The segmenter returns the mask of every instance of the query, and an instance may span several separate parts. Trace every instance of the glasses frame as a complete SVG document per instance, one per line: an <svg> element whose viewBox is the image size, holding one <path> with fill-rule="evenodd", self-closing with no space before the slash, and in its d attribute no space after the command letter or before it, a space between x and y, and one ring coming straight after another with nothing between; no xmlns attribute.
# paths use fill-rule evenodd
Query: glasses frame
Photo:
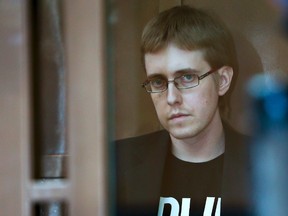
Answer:
<svg viewBox="0 0 288 216"><path fill-rule="evenodd" d="M168 85L169 83L173 83L175 87L179 90L184 89L190 89L199 86L200 82L200 80L204 79L204 78L213 73L219 70L219 68L215 69L212 69L205 73L199 76L200 75L194 74L197 78L197 85L196 85L189 87L180 87L176 85L175 79L177 79L183 76L183 75L175 77L173 80L166 80L167 84L165 89L158 91L151 91L147 90L146 86L150 83L151 79L150 81L149 79L142 83L141 85L145 90L146 92L151 93L160 93L164 92L168 89Z"/></svg>

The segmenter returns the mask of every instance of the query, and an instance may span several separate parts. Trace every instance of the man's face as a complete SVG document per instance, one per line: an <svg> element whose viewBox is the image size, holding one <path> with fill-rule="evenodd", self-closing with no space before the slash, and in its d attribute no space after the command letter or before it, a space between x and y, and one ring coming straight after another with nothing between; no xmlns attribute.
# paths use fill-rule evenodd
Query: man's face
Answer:
<svg viewBox="0 0 288 216"><path fill-rule="evenodd" d="M170 134L172 136L178 139L184 139L196 137L198 135L210 126L212 121L219 120L218 101L218 88L212 74L199 81L201 83L196 87L188 89L184 89L178 90L173 83L169 83L167 91L160 93L150 93L159 119L162 125ZM199 50L191 51L183 50L172 44L171 44L166 48L154 53L147 53L145 56L145 65L148 78L157 75L161 75L165 77L169 80L173 80L175 77L179 76L179 72L188 69L194 70L197 75L201 75L212 69L204 59L203 52Z"/></svg>

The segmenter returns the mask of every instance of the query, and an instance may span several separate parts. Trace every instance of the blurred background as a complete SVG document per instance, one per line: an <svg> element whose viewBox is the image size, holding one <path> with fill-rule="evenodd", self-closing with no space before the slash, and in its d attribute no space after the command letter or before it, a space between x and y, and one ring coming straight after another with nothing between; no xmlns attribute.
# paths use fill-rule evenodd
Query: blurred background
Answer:
<svg viewBox="0 0 288 216"><path fill-rule="evenodd" d="M139 46L142 29L148 20L162 10L177 5L184 4L211 10L221 17L231 30L235 40L239 65L237 81L231 94L230 113L223 117L240 131L247 134L254 134L257 123L265 114L253 117L255 112L251 107L258 107L252 102L263 99L247 90L247 85L255 75L272 75L286 79L288 64L287 58L288 47L286 15L287 9L286 1L212 0L112 0L108 1L100 0L71 1L63 0L0 0L0 117L1 121L0 180L0 216L61 215L113 215L113 140L138 135L161 129L149 95L140 87L145 78L145 72L141 63ZM252 84L261 88L270 88L270 82L262 85ZM257 135L268 131L262 130Z"/></svg>

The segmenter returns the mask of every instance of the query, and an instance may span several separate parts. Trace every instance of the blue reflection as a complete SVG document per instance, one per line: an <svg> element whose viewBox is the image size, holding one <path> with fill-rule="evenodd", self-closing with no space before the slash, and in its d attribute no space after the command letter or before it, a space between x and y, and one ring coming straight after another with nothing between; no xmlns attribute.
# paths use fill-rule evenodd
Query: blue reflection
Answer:
<svg viewBox="0 0 288 216"><path fill-rule="evenodd" d="M288 211L288 207L287 203L288 199L288 190L287 186L288 178L287 168L288 160L288 87L285 80L268 74L260 74L252 78L248 84L248 90L252 100L252 114L255 125L255 133L251 144L252 179L253 185L252 192L255 203L255 212L257 216L269 216L273 215L282 216L286 216Z"/></svg>
<svg viewBox="0 0 288 216"><path fill-rule="evenodd" d="M272 120L270 121L280 121L284 119L287 117L288 105L287 94L286 96L285 92L279 92L277 93L269 94L264 100L264 107L265 111L270 119Z"/></svg>

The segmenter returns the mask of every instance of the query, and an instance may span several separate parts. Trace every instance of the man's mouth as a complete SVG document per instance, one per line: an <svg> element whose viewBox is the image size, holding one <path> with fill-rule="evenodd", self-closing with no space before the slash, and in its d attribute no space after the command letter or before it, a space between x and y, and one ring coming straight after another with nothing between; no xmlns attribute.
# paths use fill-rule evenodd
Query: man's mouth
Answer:
<svg viewBox="0 0 288 216"><path fill-rule="evenodd" d="M175 114L172 114L169 118L169 120L178 120L179 118L179 120L184 118L190 115L187 114L179 113Z"/></svg>

